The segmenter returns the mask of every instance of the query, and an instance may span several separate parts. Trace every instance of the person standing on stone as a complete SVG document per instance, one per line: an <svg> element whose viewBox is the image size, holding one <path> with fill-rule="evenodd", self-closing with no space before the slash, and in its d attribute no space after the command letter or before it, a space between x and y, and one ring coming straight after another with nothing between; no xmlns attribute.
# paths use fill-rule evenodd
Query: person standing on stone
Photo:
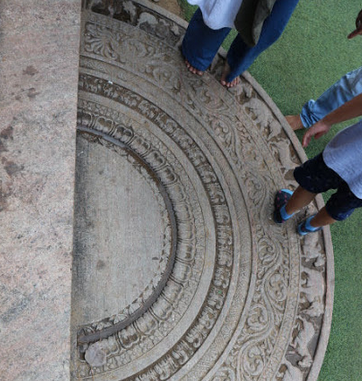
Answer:
<svg viewBox="0 0 362 381"><path fill-rule="evenodd" d="M225 66L221 78L221 84L227 87L232 87L240 83L239 75L249 68L256 58L279 38L286 26L299 0L187 0L190 4L199 6L192 18L187 29L182 45L182 52L187 67L192 73L200 75L208 68L225 38L233 27L237 28L238 34L231 45L227 55Z"/></svg>
<svg viewBox="0 0 362 381"><path fill-rule="evenodd" d="M346 74L328 89L316 100L311 99L305 103L300 114L298 115L289 115L285 117L287 121L293 130L297 130L310 127L330 113L352 99L356 96L362 93L362 67L357 69ZM357 28L347 36L348 40L362 34L362 9L358 15L355 22Z"/></svg>
<svg viewBox="0 0 362 381"><path fill-rule="evenodd" d="M298 225L298 234L305 235L319 230L324 226L346 219L357 208L362 208L362 120L357 123L340 131L328 144L322 153L298 167L294 170L294 177L299 185L295 191L283 189L277 192L274 202L274 221L279 224L288 220L297 212L311 202L317 194L332 189L338 189L318 213L307 218ZM312 137L319 138L328 132L333 125L362 115L362 93L338 108L315 124L306 133L303 138L303 147L307 147Z"/></svg>

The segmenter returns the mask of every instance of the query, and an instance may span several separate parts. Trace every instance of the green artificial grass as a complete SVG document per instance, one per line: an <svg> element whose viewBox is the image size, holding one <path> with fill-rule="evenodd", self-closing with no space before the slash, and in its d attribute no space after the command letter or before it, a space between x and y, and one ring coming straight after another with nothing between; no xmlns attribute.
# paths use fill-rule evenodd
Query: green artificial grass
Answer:
<svg viewBox="0 0 362 381"><path fill-rule="evenodd" d="M362 6L362 2L355 0L342 1L336 0L302 0L298 5L285 31L280 39L254 62L249 71L271 97L284 115L299 113L304 103L311 98L315 99L344 74L361 66L362 37L347 40L346 36L355 28L355 19ZM320 375L318 381L362 381L362 208L344 222L337 223L331 226L332 237L335 257L335 294L331 335ZM308 157L312 157L321 151L336 132L352 122L350 121L336 126L325 136L318 140L313 140L306 151ZM190 7L185 0L179 0L185 15L186 21L190 19L195 9ZM227 49L232 39L230 37L223 46ZM301 139L304 131L299 131L296 135Z"/></svg>

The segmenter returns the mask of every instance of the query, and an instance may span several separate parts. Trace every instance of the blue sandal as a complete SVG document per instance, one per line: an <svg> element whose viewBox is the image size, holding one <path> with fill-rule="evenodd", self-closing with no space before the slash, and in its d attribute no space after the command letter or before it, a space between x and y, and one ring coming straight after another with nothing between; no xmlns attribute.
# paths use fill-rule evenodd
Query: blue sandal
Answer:
<svg viewBox="0 0 362 381"><path fill-rule="evenodd" d="M299 235L304 236L310 233L316 232L322 229L322 227L314 228L314 227L310 225L310 221L316 216L314 214L303 221L298 225L298 231Z"/></svg>
<svg viewBox="0 0 362 381"><path fill-rule="evenodd" d="M277 193L274 200L274 211L273 218L276 223L280 224L286 221L286 220L282 218L280 211L280 210L288 201L291 197L293 193L291 190L286 189L282 189L277 192Z"/></svg>

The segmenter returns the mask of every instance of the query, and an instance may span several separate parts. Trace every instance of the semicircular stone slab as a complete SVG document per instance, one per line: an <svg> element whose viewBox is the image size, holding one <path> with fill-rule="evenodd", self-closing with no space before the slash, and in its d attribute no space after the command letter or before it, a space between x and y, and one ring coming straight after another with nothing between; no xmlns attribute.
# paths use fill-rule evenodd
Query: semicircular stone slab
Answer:
<svg viewBox="0 0 362 381"><path fill-rule="evenodd" d="M283 187L295 187L292 172L305 158L298 141L269 97L248 74L243 75L241 85L234 92L224 88L218 83L223 57L217 57L212 68L201 77L192 75L185 67L179 49L186 26L185 22L146 1L89 1L84 1L79 84L75 228L72 316L73 346L72 379L106 381L215 380L316 381L322 363L330 331L333 294L333 253L328 229L302 239L296 233L297 220L323 206L321 198L292 221L280 226L272 222L274 192Z"/></svg>

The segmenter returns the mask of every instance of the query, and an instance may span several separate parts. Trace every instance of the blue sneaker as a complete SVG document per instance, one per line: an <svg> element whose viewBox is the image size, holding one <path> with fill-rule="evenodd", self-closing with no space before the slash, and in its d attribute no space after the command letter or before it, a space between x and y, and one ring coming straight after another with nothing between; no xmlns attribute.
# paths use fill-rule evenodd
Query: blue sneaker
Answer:
<svg viewBox="0 0 362 381"><path fill-rule="evenodd" d="M280 210L288 201L291 197L293 193L291 190L286 189L282 189L277 192L277 193L274 200L274 208L273 218L276 223L280 224L286 221L286 220L282 218L280 211Z"/></svg>

